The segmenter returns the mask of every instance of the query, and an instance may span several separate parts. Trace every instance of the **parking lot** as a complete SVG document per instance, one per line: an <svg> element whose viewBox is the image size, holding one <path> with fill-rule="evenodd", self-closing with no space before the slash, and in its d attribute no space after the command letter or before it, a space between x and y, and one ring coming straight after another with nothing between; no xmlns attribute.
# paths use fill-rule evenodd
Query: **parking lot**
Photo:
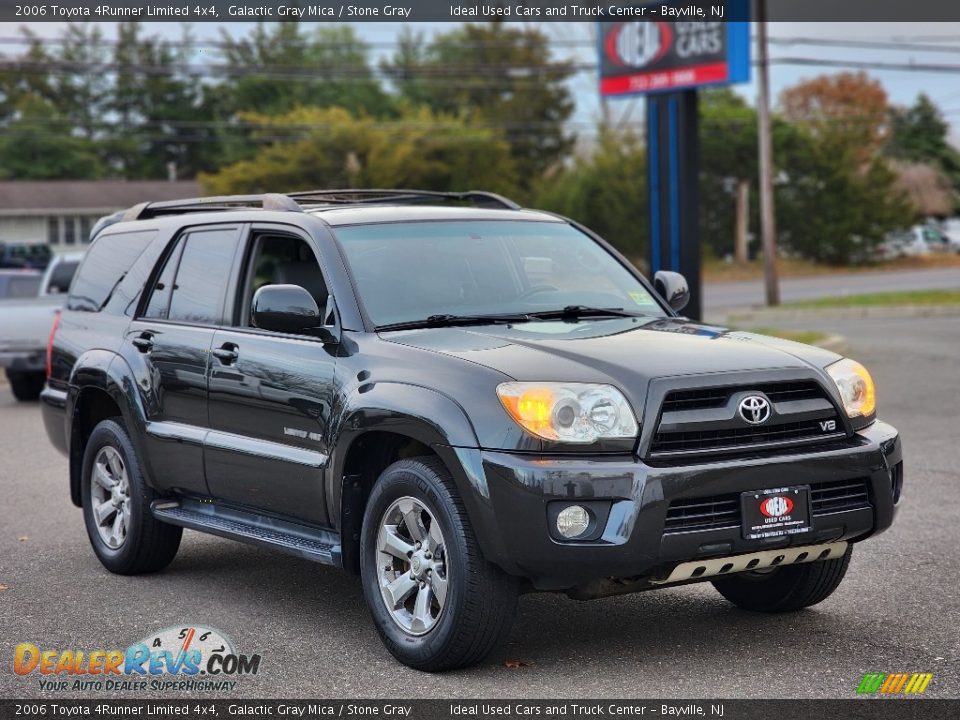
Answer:
<svg viewBox="0 0 960 720"><path fill-rule="evenodd" d="M851 355L868 365L877 381L881 415L902 431L906 458L905 497L893 529L856 549L847 579L835 595L814 609L791 615L766 616L737 611L707 584L585 603L548 595L525 596L510 640L479 668L441 675L422 674L397 664L382 646L368 618L358 580L333 569L213 537L187 532L177 559L163 574L141 577L115 577L100 567L88 545L80 512L68 500L66 460L49 447L36 405L15 404L6 386L0 386L0 697L57 697L39 689L37 673L23 678L12 673L13 646L27 641L46 649L122 649L162 627L198 624L221 629L242 652L263 655L258 675L241 678L229 697L495 698L599 697L852 697L864 672L933 672L926 696L960 698L960 613L958 527L960 416L957 351L960 346L959 318L832 320L822 328L847 336Z"/></svg>

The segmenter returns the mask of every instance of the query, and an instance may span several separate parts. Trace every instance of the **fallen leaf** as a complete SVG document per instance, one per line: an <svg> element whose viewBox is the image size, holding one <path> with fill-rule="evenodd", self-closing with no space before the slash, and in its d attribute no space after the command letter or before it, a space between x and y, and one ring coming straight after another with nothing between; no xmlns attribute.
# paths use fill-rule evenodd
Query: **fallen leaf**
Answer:
<svg viewBox="0 0 960 720"><path fill-rule="evenodd" d="M30 538L27 536L21 536L17 538L19 542L25 542Z"/></svg>
<svg viewBox="0 0 960 720"><path fill-rule="evenodd" d="M504 660L504 666L509 669L518 669L524 667L528 667L532 664L522 661L518 660Z"/></svg>
<svg viewBox="0 0 960 720"><path fill-rule="evenodd" d="M1 584L0 585L0 592L2 592L10 588L7 585Z"/></svg>

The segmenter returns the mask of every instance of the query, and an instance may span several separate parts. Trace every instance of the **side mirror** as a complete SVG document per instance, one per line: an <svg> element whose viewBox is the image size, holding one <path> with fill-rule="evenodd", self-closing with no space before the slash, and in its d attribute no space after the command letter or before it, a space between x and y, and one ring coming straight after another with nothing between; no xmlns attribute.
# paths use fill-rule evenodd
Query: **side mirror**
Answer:
<svg viewBox="0 0 960 720"><path fill-rule="evenodd" d="M285 333L302 333L313 330L321 325L320 311L314 298L303 288L297 285L266 285L257 290L253 299L251 316L254 325L261 329Z"/></svg>
<svg viewBox="0 0 960 720"><path fill-rule="evenodd" d="M674 311L679 311L686 307L690 298L689 284L682 274L671 271L658 271L654 277L654 285L655 289Z"/></svg>

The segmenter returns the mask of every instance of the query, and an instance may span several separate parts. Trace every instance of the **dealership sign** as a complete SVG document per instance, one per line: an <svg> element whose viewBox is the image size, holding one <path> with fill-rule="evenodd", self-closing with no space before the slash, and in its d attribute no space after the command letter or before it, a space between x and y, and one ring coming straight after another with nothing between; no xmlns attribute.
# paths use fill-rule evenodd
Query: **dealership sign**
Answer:
<svg viewBox="0 0 960 720"><path fill-rule="evenodd" d="M749 81L749 23L716 21L645 21L600 22L600 89L603 96L627 95L695 88L701 86Z"/></svg>

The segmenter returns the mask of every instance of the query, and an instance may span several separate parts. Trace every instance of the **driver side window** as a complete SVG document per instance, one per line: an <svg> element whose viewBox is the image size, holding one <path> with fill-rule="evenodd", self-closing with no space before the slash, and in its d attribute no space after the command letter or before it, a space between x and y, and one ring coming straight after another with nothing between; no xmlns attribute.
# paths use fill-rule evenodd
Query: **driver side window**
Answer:
<svg viewBox="0 0 960 720"><path fill-rule="evenodd" d="M323 314L327 302L328 290L318 261L312 249L304 239L296 236L270 233L256 235L247 270L240 324L252 328L251 308L254 295L263 286L274 284L298 285L308 291Z"/></svg>

